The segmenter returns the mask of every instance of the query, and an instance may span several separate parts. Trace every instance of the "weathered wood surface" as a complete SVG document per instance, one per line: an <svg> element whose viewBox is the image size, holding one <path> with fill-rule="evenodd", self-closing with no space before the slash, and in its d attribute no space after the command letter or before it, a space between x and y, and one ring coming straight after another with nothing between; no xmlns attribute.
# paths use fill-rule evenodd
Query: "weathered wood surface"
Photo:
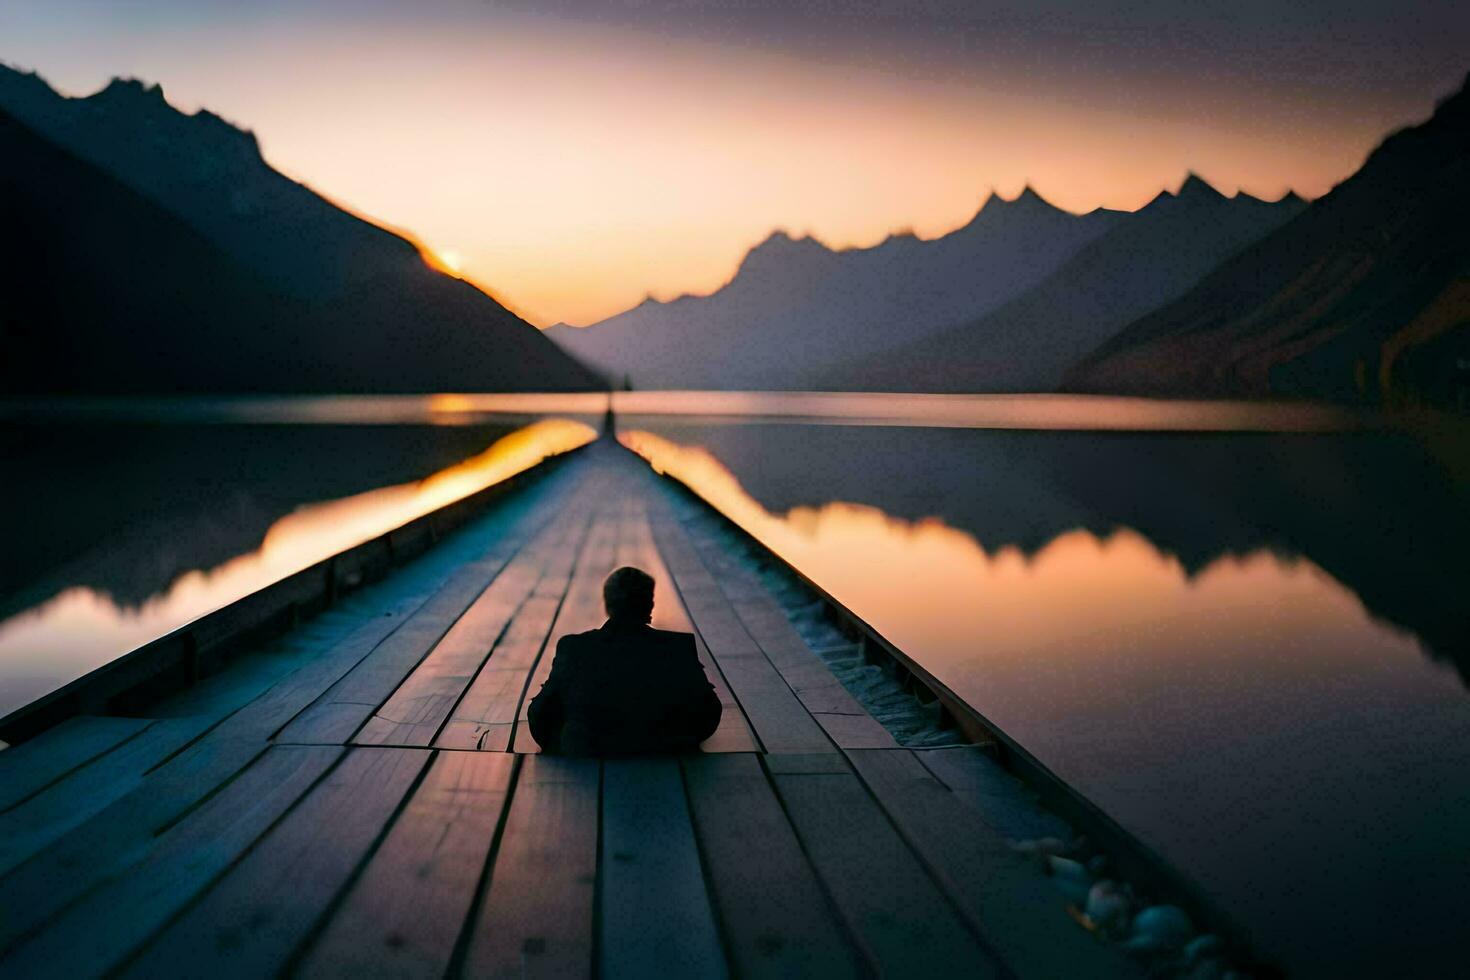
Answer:
<svg viewBox="0 0 1470 980"><path fill-rule="evenodd" d="M836 744L845 749L897 748L894 737L849 693L798 633L778 603L747 566L724 551L712 537L697 527L689 535L707 569L744 627L802 703Z"/></svg>
<svg viewBox="0 0 1470 980"><path fill-rule="evenodd" d="M462 925L471 906L509 793L515 758L501 753L450 752L438 754L427 774L302 964L302 974L329 977L381 975L441 977L449 966Z"/></svg>
<svg viewBox="0 0 1470 980"><path fill-rule="evenodd" d="M940 976L1001 977L1000 965L958 915L910 847L899 836L883 810L853 773L785 773L773 777L781 798L804 847L849 929L883 976Z"/></svg>
<svg viewBox="0 0 1470 980"><path fill-rule="evenodd" d="M1004 847L1004 832L1029 805L958 750L905 751L833 677L751 570L725 552L693 506L629 453L605 443L588 449L522 494L510 494L418 558L140 718L80 717L0 754L0 975L69 977L106 975L687 976L1107 976L1128 971L1071 922L1048 882ZM618 564L643 566L657 581L655 626L690 631L725 710L719 731L696 753L677 759L596 760L541 757L524 719L562 636L601 624L601 580Z"/></svg>
<svg viewBox="0 0 1470 980"><path fill-rule="evenodd" d="M664 972L684 978L723 978L728 973L696 845L678 762L673 759L620 759L604 763L602 802L602 844L599 870L600 896L598 975L610 977L650 976Z"/></svg>
<svg viewBox="0 0 1470 980"><path fill-rule="evenodd" d="M427 750L386 748L349 753L331 773L302 798L299 804L258 842L239 864L157 937L125 973L133 977L169 976L181 964L190 964L190 972L211 977L259 977L282 972L380 835L429 760Z"/></svg>
<svg viewBox="0 0 1470 980"><path fill-rule="evenodd" d="M12 952L5 965L19 976L72 977L96 972L116 964L198 894L304 794L342 752L338 747L290 747L274 748L188 818L165 833L145 859L126 874L89 893Z"/></svg>
<svg viewBox="0 0 1470 980"><path fill-rule="evenodd" d="M654 520L654 538L673 576L674 582L699 634L723 674L766 752L796 752L829 749L833 743L764 653L748 633L696 553L683 528L670 515Z"/></svg>
<svg viewBox="0 0 1470 980"><path fill-rule="evenodd" d="M148 727L148 719L114 717L78 716L8 751L0 752L0 813L7 811L36 794L81 766L106 753Z"/></svg>
<svg viewBox="0 0 1470 980"><path fill-rule="evenodd" d="M474 923L463 967L466 976L504 978L527 976L573 977L590 975L593 959L594 909L598 846L599 764L592 760L528 756L524 760L486 892Z"/></svg>
<svg viewBox="0 0 1470 980"><path fill-rule="evenodd" d="M850 753L856 769L893 820L900 832L931 869L942 886L990 946L1021 976L1057 976L1070 974L1101 978L1132 976L1132 967L1121 954L1096 942L1073 922L1056 899L1056 890L1033 859L1014 852L1004 837L975 819L976 815L948 788L939 782L909 751L862 751Z"/></svg>
<svg viewBox="0 0 1470 980"><path fill-rule="evenodd" d="M864 974L862 956L850 942L756 755L706 755L684 761L689 799L708 874L710 892L722 918L731 965L738 975L748 977L856 977Z"/></svg>
<svg viewBox="0 0 1470 980"><path fill-rule="evenodd" d="M558 522L554 539L548 542L541 575L532 591L451 714L434 743L443 748L507 751L528 679L547 642L563 601L577 557L589 531L590 515L575 512Z"/></svg>
<svg viewBox="0 0 1470 980"><path fill-rule="evenodd" d="M140 785L148 771L181 749L205 730L208 721L197 717L158 720L108 753L75 770L0 816L0 874L7 872L56 839L76 827Z"/></svg>

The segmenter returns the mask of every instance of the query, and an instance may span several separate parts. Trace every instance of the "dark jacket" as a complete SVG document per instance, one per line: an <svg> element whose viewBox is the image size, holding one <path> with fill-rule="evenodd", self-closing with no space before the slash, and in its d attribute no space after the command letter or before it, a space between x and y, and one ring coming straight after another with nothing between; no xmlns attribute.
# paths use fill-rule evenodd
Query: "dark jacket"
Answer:
<svg viewBox="0 0 1470 980"><path fill-rule="evenodd" d="M597 630L565 636L558 642L550 676L527 709L531 733L545 752L599 756L668 753L692 749L717 729L722 708L698 658L692 634L659 630L643 625L609 621Z"/></svg>

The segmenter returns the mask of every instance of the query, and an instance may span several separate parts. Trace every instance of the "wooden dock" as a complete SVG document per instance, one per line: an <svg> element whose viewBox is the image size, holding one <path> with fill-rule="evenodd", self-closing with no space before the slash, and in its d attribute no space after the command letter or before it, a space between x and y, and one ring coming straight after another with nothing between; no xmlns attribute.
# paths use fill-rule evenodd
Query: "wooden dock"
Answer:
<svg viewBox="0 0 1470 980"><path fill-rule="evenodd" d="M9 726L30 736L0 755L0 976L341 976L638 977L807 976L1136 977L1135 966L1075 924L1053 883L1008 845L990 758L977 746L907 750L839 683L756 574L723 557L692 502L625 449L605 441L581 450L494 502L436 544L271 639L264 635L170 688L113 679L99 696L82 685L26 720ZM540 755L525 723L527 703L546 676L557 637L601 624L600 583L614 566L639 565L657 578L656 626L691 631L725 708L721 728L696 756L602 761Z"/></svg>

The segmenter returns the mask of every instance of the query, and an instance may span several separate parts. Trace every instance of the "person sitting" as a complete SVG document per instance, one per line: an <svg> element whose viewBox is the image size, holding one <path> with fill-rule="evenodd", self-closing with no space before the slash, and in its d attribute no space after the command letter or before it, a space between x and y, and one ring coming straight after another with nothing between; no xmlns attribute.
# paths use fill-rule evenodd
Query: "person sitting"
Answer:
<svg viewBox="0 0 1470 980"><path fill-rule="evenodd" d="M621 567L608 576L602 588L607 621L598 629L562 637L557 645L550 675L527 709L531 734L546 753L598 756L671 753L692 750L717 729L723 708L698 659L693 634L654 629L649 625L654 605L654 579L638 568Z"/></svg>

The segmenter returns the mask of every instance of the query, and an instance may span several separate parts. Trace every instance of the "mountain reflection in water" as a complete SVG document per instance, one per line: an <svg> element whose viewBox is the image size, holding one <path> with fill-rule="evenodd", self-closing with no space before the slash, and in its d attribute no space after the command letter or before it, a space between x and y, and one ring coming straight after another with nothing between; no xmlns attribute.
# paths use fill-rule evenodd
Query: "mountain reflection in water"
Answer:
<svg viewBox="0 0 1470 980"><path fill-rule="evenodd" d="M169 565L181 564L183 570L159 575L149 565L149 552L160 547L149 525L136 532L146 543L130 541L127 534L106 543L105 554L73 562L93 584L73 584L66 565L27 591L51 595L25 611L0 623L0 666L4 679L1 715L164 633L325 558L531 467L548 456L575 448L595 438L595 431L579 421L545 420L503 435L485 450L412 482L383 486L337 499L305 503L277 496L273 501L251 497L247 510L254 516L276 510L284 512L251 541L230 533L224 546L228 558L216 564L192 563L214 551L218 542L192 540L186 514L169 514ZM279 480L287 468L311 470L316 458L282 460L264 473ZM217 524L198 514L213 530L234 530L233 513ZM369 464L370 480L382 470ZM108 475L90 474L94 482ZM142 543L135 553L128 544Z"/></svg>
<svg viewBox="0 0 1470 980"><path fill-rule="evenodd" d="M685 483L847 605L1079 789L1188 873L1242 921L1262 952L1294 976L1393 975L1403 962L1449 965L1458 961L1459 904L1470 885L1470 858L1463 833L1470 797L1470 717L1460 676L1425 653L1465 671L1463 631L1467 534L1463 491L1435 459L1399 436L1168 436L702 425L646 420L623 441ZM1371 909L1371 926L1343 932Z"/></svg>
<svg viewBox="0 0 1470 980"><path fill-rule="evenodd" d="M1181 651L1230 640L1244 609L1286 642L1320 622L1332 622L1349 634L1374 626L1358 598L1309 561L1260 551L1242 557L1224 556L1192 572L1133 530L1117 529L1102 537L1083 529L1064 531L1030 555L1014 545L989 552L971 535L932 518L909 522L865 505L836 502L775 515L762 508L716 458L699 448L678 445L646 432L630 432L623 441L660 470L679 479L850 607L874 615L901 649L956 649L981 660L986 670L1016 661L1031 670L1040 651L1047 651L1047 670L1069 675L1074 661L1103 660L1122 649L1135 650L1140 631L1150 634L1150 647L1166 646L1177 663ZM1397 632L1384 634L1387 647L1414 651L1413 637Z"/></svg>

